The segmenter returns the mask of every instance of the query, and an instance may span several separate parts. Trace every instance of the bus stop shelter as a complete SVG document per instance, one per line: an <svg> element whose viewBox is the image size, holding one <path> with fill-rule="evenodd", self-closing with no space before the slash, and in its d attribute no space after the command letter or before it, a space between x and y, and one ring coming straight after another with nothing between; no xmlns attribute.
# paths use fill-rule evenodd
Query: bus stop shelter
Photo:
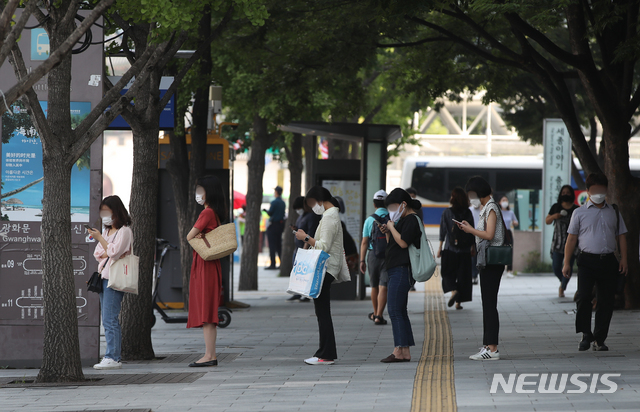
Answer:
<svg viewBox="0 0 640 412"><path fill-rule="evenodd" d="M378 190L386 188L387 155L388 145L401 138L403 134L399 125L310 122L299 121L280 126L280 130L305 135L319 137L326 141L336 140L353 143L353 154L347 158L337 158L330 149L324 156L318 156L319 144L313 144L313 152L306 154L306 169L308 185L322 185L343 198L347 209L343 219L359 250L364 219L375 211L372 202L373 196ZM332 298L341 299L366 299L366 288L363 274L357 274L357 282L338 284L332 294Z"/></svg>

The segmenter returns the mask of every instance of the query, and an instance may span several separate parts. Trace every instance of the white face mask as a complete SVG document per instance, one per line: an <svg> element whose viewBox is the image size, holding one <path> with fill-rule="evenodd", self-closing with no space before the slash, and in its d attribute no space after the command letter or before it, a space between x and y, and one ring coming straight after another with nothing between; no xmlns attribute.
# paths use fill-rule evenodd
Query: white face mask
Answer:
<svg viewBox="0 0 640 412"><path fill-rule="evenodd" d="M324 213L325 209L323 204L316 204L312 209L313 212L318 215L322 215Z"/></svg>
<svg viewBox="0 0 640 412"><path fill-rule="evenodd" d="M104 226L112 226L113 222L112 215L108 215L110 216L105 216L101 217L102 222Z"/></svg>
<svg viewBox="0 0 640 412"><path fill-rule="evenodd" d="M470 199L470 203L473 207L477 209L480 208L481 204L480 200L477 198L472 198L474 199Z"/></svg>
<svg viewBox="0 0 640 412"><path fill-rule="evenodd" d="M590 200L595 204L600 204L604 202L606 197L606 195L604 194L592 194L594 195L590 195Z"/></svg>
<svg viewBox="0 0 640 412"><path fill-rule="evenodd" d="M303 209L296 209L296 213L301 216L303 213Z"/></svg>
<svg viewBox="0 0 640 412"><path fill-rule="evenodd" d="M397 223L401 217L405 209L404 205L402 203L401 205L397 210L393 211L389 211L389 218L395 223Z"/></svg>
<svg viewBox="0 0 640 412"><path fill-rule="evenodd" d="M198 194L195 195L196 202L200 205L204 205L205 201L202 195Z"/></svg>
<svg viewBox="0 0 640 412"><path fill-rule="evenodd" d="M502 208L507 209L505 208L509 207L509 203L508 201L504 201L500 203L502 207Z"/></svg>

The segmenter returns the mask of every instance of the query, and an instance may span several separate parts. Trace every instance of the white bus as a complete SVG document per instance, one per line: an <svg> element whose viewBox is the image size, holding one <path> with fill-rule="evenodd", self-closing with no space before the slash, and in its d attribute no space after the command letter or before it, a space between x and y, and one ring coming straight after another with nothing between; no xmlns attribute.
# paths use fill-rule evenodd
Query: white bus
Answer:
<svg viewBox="0 0 640 412"><path fill-rule="evenodd" d="M403 188L413 187L418 192L418 199L422 202L423 219L427 235L432 242L438 238L440 220L442 213L449 205L451 191L456 187L464 188L469 178L478 175L486 179L494 190L494 196L507 196L520 223L518 230L539 230L548 211L541 209L542 170L543 162L541 158L530 156L496 157L437 157L410 157L405 160L401 180ZM640 159L630 159L630 166L634 175L640 178ZM572 178L572 186L576 187Z"/></svg>

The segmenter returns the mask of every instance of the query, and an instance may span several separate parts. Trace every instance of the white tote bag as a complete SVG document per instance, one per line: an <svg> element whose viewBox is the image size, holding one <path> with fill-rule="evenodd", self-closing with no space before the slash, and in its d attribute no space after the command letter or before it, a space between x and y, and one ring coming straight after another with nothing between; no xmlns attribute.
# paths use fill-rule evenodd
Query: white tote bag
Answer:
<svg viewBox="0 0 640 412"><path fill-rule="evenodd" d="M311 249L298 249L292 271L290 275L290 280L287 292L291 294L296 294L315 299L319 297L326 272L326 267L329 254L321 250Z"/></svg>
<svg viewBox="0 0 640 412"><path fill-rule="evenodd" d="M113 262L109 270L109 278L108 287L119 291L138 295L138 282L139 258L133 254L133 247L129 255L128 255Z"/></svg>

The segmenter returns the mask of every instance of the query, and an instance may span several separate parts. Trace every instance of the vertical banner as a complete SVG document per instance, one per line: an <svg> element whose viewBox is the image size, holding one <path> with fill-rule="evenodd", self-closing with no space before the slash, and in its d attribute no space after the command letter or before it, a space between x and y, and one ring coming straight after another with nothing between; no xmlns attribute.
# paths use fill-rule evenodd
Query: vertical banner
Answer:
<svg viewBox="0 0 640 412"><path fill-rule="evenodd" d="M542 209L542 216L546 216L552 205L556 202L562 186L564 185L571 184L571 177L572 147L570 138L565 123L560 119L544 119L543 128L543 137L544 157L542 190L543 194ZM542 261L550 263L551 261L550 252L554 226L550 225L542 224Z"/></svg>

